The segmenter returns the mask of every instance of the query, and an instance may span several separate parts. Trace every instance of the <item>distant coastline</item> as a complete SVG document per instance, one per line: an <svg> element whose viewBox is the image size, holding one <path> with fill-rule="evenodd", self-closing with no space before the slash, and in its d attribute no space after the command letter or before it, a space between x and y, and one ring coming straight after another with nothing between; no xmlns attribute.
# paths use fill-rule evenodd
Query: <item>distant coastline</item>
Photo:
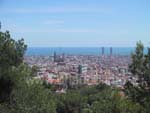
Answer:
<svg viewBox="0 0 150 113"><path fill-rule="evenodd" d="M78 55L102 55L102 47L30 47L27 49L26 56L37 55L35 56L42 55L46 56L49 55L53 55L54 51L55 52L58 54L65 53L65 54ZM132 54L131 53L136 49L133 47L112 47L112 55L123 55L127 56ZM104 55L110 55L110 47L104 47ZM145 54L147 52L147 48L145 48L144 51Z"/></svg>

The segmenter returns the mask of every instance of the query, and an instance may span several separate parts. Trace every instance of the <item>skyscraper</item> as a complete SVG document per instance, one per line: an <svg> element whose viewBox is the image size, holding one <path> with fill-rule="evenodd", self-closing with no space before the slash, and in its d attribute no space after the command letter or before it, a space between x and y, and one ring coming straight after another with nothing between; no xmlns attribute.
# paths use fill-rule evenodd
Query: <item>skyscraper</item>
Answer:
<svg viewBox="0 0 150 113"><path fill-rule="evenodd" d="M66 61L65 60L65 54L63 52L62 57L62 62Z"/></svg>
<svg viewBox="0 0 150 113"><path fill-rule="evenodd" d="M79 65L78 68L78 74L82 74L82 65Z"/></svg>
<svg viewBox="0 0 150 113"><path fill-rule="evenodd" d="M102 55L104 55L104 51L105 53L104 48L104 47L102 47Z"/></svg>
<svg viewBox="0 0 150 113"><path fill-rule="evenodd" d="M81 63L78 67L78 74L82 74L87 72L87 66L85 65L81 65Z"/></svg>
<svg viewBox="0 0 150 113"><path fill-rule="evenodd" d="M110 47L110 56L112 56L113 52L112 47Z"/></svg>
<svg viewBox="0 0 150 113"><path fill-rule="evenodd" d="M53 55L54 58L54 62L58 61L57 60L57 56L55 51L54 53L54 57Z"/></svg>

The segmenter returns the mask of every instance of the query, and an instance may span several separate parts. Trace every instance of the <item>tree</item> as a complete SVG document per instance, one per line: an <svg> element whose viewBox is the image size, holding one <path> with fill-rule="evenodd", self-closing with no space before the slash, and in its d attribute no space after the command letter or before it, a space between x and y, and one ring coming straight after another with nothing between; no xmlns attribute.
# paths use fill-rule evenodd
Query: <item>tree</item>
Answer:
<svg viewBox="0 0 150 113"><path fill-rule="evenodd" d="M13 89L14 81L12 81L12 78L14 78L10 75L12 75L11 71L13 67L18 67L23 61L23 57L27 46L24 44L24 40L23 39L16 41L12 39L8 31L4 32L6 33L0 32L0 102L4 102L9 100L9 97L12 90Z"/></svg>
<svg viewBox="0 0 150 113"><path fill-rule="evenodd" d="M0 32L0 112L17 113L56 113L55 101L51 93L48 89L45 89L43 85L33 80L32 79L33 70L27 65L23 63L24 56L26 49L27 46L24 44L24 40L23 39L16 41L12 39L8 31L4 32L6 33Z"/></svg>
<svg viewBox="0 0 150 113"><path fill-rule="evenodd" d="M33 65L31 69L32 73L33 78L34 77L38 75L37 74L39 67L38 67L35 65Z"/></svg>
<svg viewBox="0 0 150 113"><path fill-rule="evenodd" d="M19 87L13 91L12 96L11 105L12 105L11 107L13 112L18 113L36 113L34 112L39 113L56 113L55 100L54 100L52 95L49 90L44 89L44 88L41 84L34 82L36 83L22 83L25 85L20 85L20 87Z"/></svg>
<svg viewBox="0 0 150 113"><path fill-rule="evenodd" d="M12 66L19 66L23 61L25 51L27 47L24 43L24 40L23 39L16 41L13 39L11 37L9 33L9 31L4 32L6 33L0 32L0 54L1 52L0 57L0 68L4 69L5 70Z"/></svg>
<svg viewBox="0 0 150 113"><path fill-rule="evenodd" d="M128 98L132 100L133 102L137 102L141 100L142 96L142 90L136 86L135 86L130 82L128 80L124 86L125 90L124 91L127 96L128 94Z"/></svg>
<svg viewBox="0 0 150 113"><path fill-rule="evenodd" d="M132 102L124 97L120 96L120 91L114 90L108 90L110 91L105 91L99 94L97 101L93 102L92 106L91 107L91 108L93 112L94 113L142 113L142 107L140 105L133 102Z"/></svg>
<svg viewBox="0 0 150 113"><path fill-rule="evenodd" d="M136 48L134 53L132 53L131 59L132 57L132 62L130 66L129 67L130 70L134 76L138 77L138 79L140 87L147 88L149 88L150 86L150 53L144 54L144 46L140 40L139 42L137 42ZM150 52L150 49L147 50Z"/></svg>
<svg viewBox="0 0 150 113"><path fill-rule="evenodd" d="M132 75L138 78L138 81L137 81L139 85L138 86L134 86L133 84L128 82L127 84L126 82L125 88L125 92L128 96L128 98L131 98L134 102L138 102L139 103L145 108L145 113L150 112L148 105L150 105L150 100L149 102L150 98L150 50L148 47L148 52L146 55L144 52L144 46L140 40L138 43L137 41L135 52L131 54L132 62L130 66L129 65L130 72L131 70Z"/></svg>
<svg viewBox="0 0 150 113"><path fill-rule="evenodd" d="M58 95L57 100L58 98L57 107L57 113L83 113L81 112L83 107L86 102L86 100L84 96L80 95L80 93L76 90L71 90L73 91L68 91L66 94L62 95Z"/></svg>

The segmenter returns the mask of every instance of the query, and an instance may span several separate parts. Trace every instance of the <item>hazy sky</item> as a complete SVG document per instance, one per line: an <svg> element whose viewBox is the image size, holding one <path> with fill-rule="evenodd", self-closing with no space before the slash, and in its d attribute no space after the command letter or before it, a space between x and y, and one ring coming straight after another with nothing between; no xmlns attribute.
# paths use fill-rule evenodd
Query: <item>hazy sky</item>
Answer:
<svg viewBox="0 0 150 113"><path fill-rule="evenodd" d="M150 40L150 0L0 0L0 20L2 23L2 31L9 30L14 39L24 38L26 43L31 47L46 47L55 46L59 47L68 46L80 46L78 47L85 46L99 47L102 46L116 46L118 47L135 46L136 41L141 40L148 47Z"/></svg>

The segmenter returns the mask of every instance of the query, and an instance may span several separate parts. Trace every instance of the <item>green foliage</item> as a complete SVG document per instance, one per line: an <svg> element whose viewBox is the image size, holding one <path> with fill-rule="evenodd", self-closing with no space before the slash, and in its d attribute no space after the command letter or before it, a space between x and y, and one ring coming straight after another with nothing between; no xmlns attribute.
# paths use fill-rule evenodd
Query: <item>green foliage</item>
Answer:
<svg viewBox="0 0 150 113"><path fill-rule="evenodd" d="M97 85L96 88L97 89L100 91L108 89L109 89L111 88L107 85L103 83L101 83Z"/></svg>
<svg viewBox="0 0 150 113"><path fill-rule="evenodd" d="M120 90L114 89L104 84L100 84L96 86L91 86L82 88L77 90L72 90L66 93L67 94L58 95L57 100L58 98L57 107L57 113L142 113L143 108L140 105L133 102L129 100L125 97L120 94L121 92Z"/></svg>
<svg viewBox="0 0 150 113"><path fill-rule="evenodd" d="M138 105L137 105L134 103L130 101L123 97L121 97L118 91L113 91L115 90L111 91L110 91L106 93L107 92L102 92L98 97L100 98L92 104L92 107L93 113L138 113L142 111L142 108Z"/></svg>
<svg viewBox="0 0 150 113"><path fill-rule="evenodd" d="M18 67L23 61L23 57L26 49L26 44L25 46L24 41L23 39L16 41L11 38L9 32L7 31L4 33L0 32L0 102L4 102L9 100L9 97L15 83L12 79L12 70L14 67Z"/></svg>
<svg viewBox="0 0 150 113"><path fill-rule="evenodd" d="M44 88L42 84L37 83L32 80L32 77L35 72L35 68L32 69L23 63L24 54L26 49L26 46L23 39L16 41L12 39L8 31L4 33L0 32L0 113L6 113L4 112L11 113L56 113L55 100L52 95L50 91L50 90Z"/></svg>
<svg viewBox="0 0 150 113"><path fill-rule="evenodd" d="M72 90L68 92L67 93L62 95L58 95L57 109L57 113L81 113L82 108L86 102L86 100L84 96L80 95L80 94L77 90L75 91L76 90L72 91Z"/></svg>
<svg viewBox="0 0 150 113"><path fill-rule="evenodd" d="M55 107L55 101L53 100L53 96L51 95L49 90L45 90L43 86L39 84L35 83L31 84L23 83L25 85L22 85L13 91L12 95L12 99L11 101L12 107L14 110L14 112L19 113L36 113L34 112L41 113L54 113L56 112Z"/></svg>
<svg viewBox="0 0 150 113"><path fill-rule="evenodd" d="M150 104L149 97L150 99L150 50L148 47L148 53L146 54L144 54L144 47L140 40L138 43L137 41L137 46L135 51L136 52L132 53L132 62L129 68L132 73L132 75L137 77L138 79L138 84L140 85L136 86L135 86L129 82L126 83L125 88L125 92L129 99L130 99L134 102L136 102L145 108L143 111L144 113L148 113L150 112L148 107Z"/></svg>
<svg viewBox="0 0 150 113"><path fill-rule="evenodd" d="M130 66L129 65L130 70L132 73L134 75L138 77L140 86L144 88L146 87L150 87L150 82L149 84L150 78L150 54L144 54L144 46L140 40L138 43L137 41L137 46L135 51L136 52L132 53L131 59L132 57L132 62Z"/></svg>
<svg viewBox="0 0 150 113"><path fill-rule="evenodd" d="M11 109L8 104L0 104L0 113L13 113L11 110Z"/></svg>
<svg viewBox="0 0 150 113"><path fill-rule="evenodd" d="M132 83L128 81L124 86L125 88L124 93L125 91L125 93L128 97L130 99L134 102L140 102L142 97L143 89L139 88L138 87L133 85Z"/></svg>
<svg viewBox="0 0 150 113"><path fill-rule="evenodd" d="M10 79L6 79L3 77L1 77L0 80L0 102L4 102L9 100L9 97L12 89L13 83Z"/></svg>
<svg viewBox="0 0 150 113"><path fill-rule="evenodd" d="M31 70L31 74L34 78L36 76L39 69L38 67L34 65L35 66L32 66Z"/></svg>
<svg viewBox="0 0 150 113"><path fill-rule="evenodd" d="M20 65L23 61L23 57L27 46L24 44L24 40L23 39L16 41L12 39L8 31L7 31L4 33L0 32L0 68L5 69L5 70L12 66L16 66Z"/></svg>

